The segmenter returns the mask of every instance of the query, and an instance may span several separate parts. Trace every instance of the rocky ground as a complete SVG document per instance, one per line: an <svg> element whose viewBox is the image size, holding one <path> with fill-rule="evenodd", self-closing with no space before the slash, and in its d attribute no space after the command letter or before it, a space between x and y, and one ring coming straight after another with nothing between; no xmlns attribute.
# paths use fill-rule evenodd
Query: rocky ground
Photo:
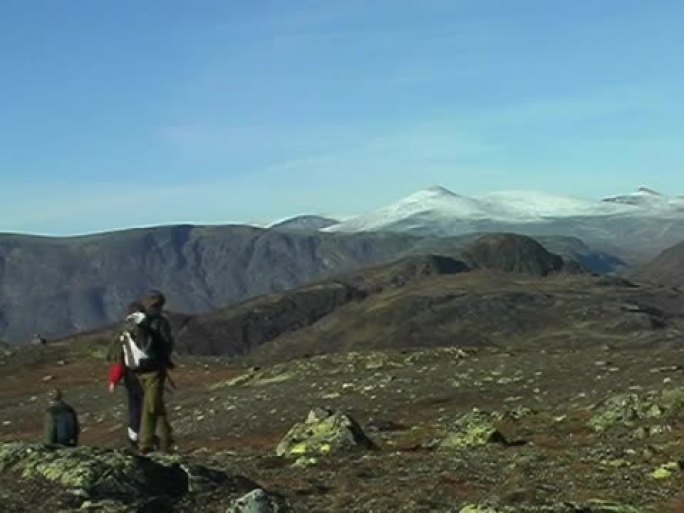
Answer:
<svg viewBox="0 0 684 513"><path fill-rule="evenodd" d="M269 492L262 508L243 511L348 512L452 512L475 513L520 512L684 512L684 374L684 349L672 342L628 351L607 345L578 349L435 349L339 354L292 361L258 369L220 358L181 358L173 376L178 388L167 395L179 451L170 458L140 458L125 451L123 391L111 396L106 392L107 363L96 348L61 345L29 348L15 353L5 350L0 356L0 442L0 491L5 511L84 511L228 511L237 498L259 487ZM10 443L39 441L45 392L54 385L64 388L67 400L79 411L83 426L83 449L57 451L41 446ZM322 407L351 415L370 442L360 440L343 417L328 417ZM311 420L281 442L294 425L306 421Z"/></svg>

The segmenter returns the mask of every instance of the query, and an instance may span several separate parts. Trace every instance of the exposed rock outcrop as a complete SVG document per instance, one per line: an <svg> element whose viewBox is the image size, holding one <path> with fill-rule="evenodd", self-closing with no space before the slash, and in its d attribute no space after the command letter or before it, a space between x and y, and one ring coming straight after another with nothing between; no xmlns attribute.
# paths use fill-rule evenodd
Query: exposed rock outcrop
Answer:
<svg viewBox="0 0 684 513"><path fill-rule="evenodd" d="M358 423L348 415L341 412L336 412L323 408L315 408L309 414L305 422L297 424L290 430L279 444L276 450L278 456L295 459L303 457L322 456L334 453L360 449L374 449L374 444L365 434Z"/></svg>

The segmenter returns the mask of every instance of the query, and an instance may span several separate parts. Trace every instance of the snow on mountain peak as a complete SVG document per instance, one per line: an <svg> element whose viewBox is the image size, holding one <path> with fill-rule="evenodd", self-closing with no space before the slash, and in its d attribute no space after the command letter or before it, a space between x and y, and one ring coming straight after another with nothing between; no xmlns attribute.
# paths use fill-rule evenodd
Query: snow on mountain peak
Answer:
<svg viewBox="0 0 684 513"><path fill-rule="evenodd" d="M455 228L455 223L475 227L483 222L508 223L543 223L557 219L620 216L658 216L681 218L684 214L684 199L664 196L650 189L644 188L633 194L598 200L591 200L558 195L536 191L508 191L494 192L478 197L470 197L457 194L441 186L433 186L410 195L394 203L369 213L350 218L324 230L348 232L383 230L414 232L451 233Z"/></svg>
<svg viewBox="0 0 684 513"><path fill-rule="evenodd" d="M647 187L642 186L637 190L637 194L649 195L654 196L663 196L663 194Z"/></svg>
<svg viewBox="0 0 684 513"><path fill-rule="evenodd" d="M539 218L585 216L590 215L604 215L619 214L624 212L628 209L622 205L610 204L584 199L558 195L540 191L503 191L491 193L482 197L483 201L491 202L494 209L505 212L505 217L516 218Z"/></svg>
<svg viewBox="0 0 684 513"><path fill-rule="evenodd" d="M415 194L431 195L434 196L439 196L454 197L458 195L452 191L440 185L433 185Z"/></svg>
<svg viewBox="0 0 684 513"><path fill-rule="evenodd" d="M681 198L668 196L646 187L640 187L636 192L628 194L620 195L605 198L601 201L616 204L629 205L660 213L668 211L680 212L684 207L684 202Z"/></svg>

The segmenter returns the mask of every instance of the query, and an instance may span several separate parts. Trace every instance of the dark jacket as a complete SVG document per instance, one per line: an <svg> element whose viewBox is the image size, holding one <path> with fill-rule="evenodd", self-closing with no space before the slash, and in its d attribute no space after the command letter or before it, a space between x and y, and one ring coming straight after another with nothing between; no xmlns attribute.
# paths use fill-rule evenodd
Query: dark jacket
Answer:
<svg viewBox="0 0 684 513"><path fill-rule="evenodd" d="M47 409L45 415L43 442L47 444L56 444L68 446L77 446L80 432L80 428L76 414L72 407L62 401L54 401Z"/></svg>
<svg viewBox="0 0 684 513"><path fill-rule="evenodd" d="M143 351L148 355L145 363L140 370L141 372L154 371L164 371L174 366L171 360L171 356L174 346L173 338L169 321L160 312L150 312L138 327L140 335L140 341L139 345Z"/></svg>

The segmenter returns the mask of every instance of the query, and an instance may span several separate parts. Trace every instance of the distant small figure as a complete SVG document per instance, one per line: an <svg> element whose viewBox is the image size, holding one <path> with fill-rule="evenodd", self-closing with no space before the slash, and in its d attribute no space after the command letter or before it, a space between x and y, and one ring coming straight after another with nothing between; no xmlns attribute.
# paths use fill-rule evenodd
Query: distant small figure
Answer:
<svg viewBox="0 0 684 513"><path fill-rule="evenodd" d="M45 413L44 430L44 443L49 444L55 444L74 447L78 445L78 440L80 432L80 427L76 413L72 407L62 400L62 393L57 387L49 393L49 405Z"/></svg>
<svg viewBox="0 0 684 513"><path fill-rule="evenodd" d="M37 345L46 345L47 341L46 339L39 334L34 334L33 338L32 339L32 344Z"/></svg>

